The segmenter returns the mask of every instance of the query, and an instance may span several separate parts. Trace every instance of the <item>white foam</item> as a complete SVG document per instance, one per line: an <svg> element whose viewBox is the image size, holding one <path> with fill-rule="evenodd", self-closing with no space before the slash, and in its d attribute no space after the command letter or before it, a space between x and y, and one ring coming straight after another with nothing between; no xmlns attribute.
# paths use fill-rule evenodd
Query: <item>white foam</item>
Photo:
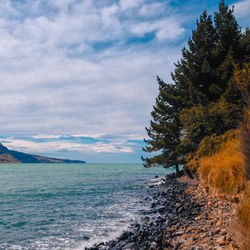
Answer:
<svg viewBox="0 0 250 250"><path fill-rule="evenodd" d="M106 242L112 240L114 240L120 236L124 231L128 230L132 222L140 222L140 216L138 213L139 210L145 210L149 207L145 204L146 203L142 204L140 198L136 197L130 197L130 199L122 199L122 202L109 206L108 209L110 211L116 211L121 216L112 219L108 219L103 218L103 220L97 220L96 225L90 224L92 225L86 225L82 228L82 232L88 232L92 235L88 241L81 241L77 247L73 248L75 250L82 250L86 247L91 247L95 244L98 244L102 242Z"/></svg>
<svg viewBox="0 0 250 250"><path fill-rule="evenodd" d="M148 186L150 186L155 185L153 186L162 185L160 184L164 183L164 178L162 177L159 177L151 179L145 184Z"/></svg>

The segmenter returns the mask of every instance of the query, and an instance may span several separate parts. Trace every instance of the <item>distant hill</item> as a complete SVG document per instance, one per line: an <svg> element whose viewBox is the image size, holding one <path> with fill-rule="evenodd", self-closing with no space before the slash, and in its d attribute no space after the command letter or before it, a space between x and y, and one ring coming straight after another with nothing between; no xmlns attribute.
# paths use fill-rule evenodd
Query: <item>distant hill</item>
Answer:
<svg viewBox="0 0 250 250"><path fill-rule="evenodd" d="M48 157L33 155L20 152L12 150L9 150L8 148L4 146L0 143L0 163L87 163L84 161L76 160L60 159Z"/></svg>

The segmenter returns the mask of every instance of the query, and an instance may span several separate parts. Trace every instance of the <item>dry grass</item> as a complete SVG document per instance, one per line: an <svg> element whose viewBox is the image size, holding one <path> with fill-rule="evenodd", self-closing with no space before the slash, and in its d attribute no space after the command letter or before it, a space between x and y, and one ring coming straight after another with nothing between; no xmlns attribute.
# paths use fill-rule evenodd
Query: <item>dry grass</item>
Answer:
<svg viewBox="0 0 250 250"><path fill-rule="evenodd" d="M245 187L245 190L241 199L240 205L238 206L237 211L237 226L240 234L239 237L239 243L242 249L250 249L250 99L248 102L248 106L245 111L244 115L244 119L241 128L241 149L243 156L245 164L246 179L248 180Z"/></svg>
<svg viewBox="0 0 250 250"><path fill-rule="evenodd" d="M248 181L247 185L239 206L237 209L237 227L239 231L240 235L239 243L241 247L241 249L250 249L250 181Z"/></svg>
<svg viewBox="0 0 250 250"><path fill-rule="evenodd" d="M249 181L250 179L250 100L249 98L248 103L249 103L247 108L246 109L244 114L244 118L242 124L240 132L241 132L241 148L243 155L245 163L246 173L246 177Z"/></svg>
<svg viewBox="0 0 250 250"><path fill-rule="evenodd" d="M239 137L239 131L234 129L235 130L230 130L225 133L222 135L218 135L214 134L210 136L205 137L200 143L198 148L196 152L185 156L188 162L186 165L186 167L195 172L199 167L200 163L200 158L205 157L209 157L215 154L220 151L228 140L231 140Z"/></svg>
<svg viewBox="0 0 250 250"><path fill-rule="evenodd" d="M210 186L213 189L219 193L227 194L231 195L238 191L242 186L244 182L245 174L245 168L243 159L242 155L240 151L240 141L237 139L232 139L227 141L220 151L209 157L201 157L199 160L199 167L198 171L202 182L206 185Z"/></svg>

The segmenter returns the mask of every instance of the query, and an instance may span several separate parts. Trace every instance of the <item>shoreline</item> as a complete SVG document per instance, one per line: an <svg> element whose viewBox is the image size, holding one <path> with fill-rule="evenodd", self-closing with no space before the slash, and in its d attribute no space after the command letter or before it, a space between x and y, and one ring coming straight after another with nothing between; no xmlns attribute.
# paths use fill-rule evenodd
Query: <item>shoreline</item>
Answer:
<svg viewBox="0 0 250 250"><path fill-rule="evenodd" d="M148 187L148 195L145 199L151 203L151 210L142 212L142 222L131 224L130 228L117 238L106 242L101 242L89 248L85 247L85 250L101 250L112 249L116 250L129 249L203 249L239 249L233 238L234 235L229 230L231 220L234 216L236 204L224 199L217 199L210 194L194 180L191 180L186 177L176 178L174 173L165 176L162 183L158 185L152 185Z"/></svg>

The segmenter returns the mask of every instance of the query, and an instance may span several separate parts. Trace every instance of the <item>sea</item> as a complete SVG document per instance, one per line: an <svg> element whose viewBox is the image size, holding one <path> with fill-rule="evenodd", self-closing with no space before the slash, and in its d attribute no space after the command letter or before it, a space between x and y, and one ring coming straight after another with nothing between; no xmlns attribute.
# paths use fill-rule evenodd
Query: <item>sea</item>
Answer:
<svg viewBox="0 0 250 250"><path fill-rule="evenodd" d="M174 170L159 167L151 168L145 168L140 164L0 164L0 249L83 249L97 243L116 238L134 222L139 222L143 211L149 209L150 203L145 199L149 185Z"/></svg>

